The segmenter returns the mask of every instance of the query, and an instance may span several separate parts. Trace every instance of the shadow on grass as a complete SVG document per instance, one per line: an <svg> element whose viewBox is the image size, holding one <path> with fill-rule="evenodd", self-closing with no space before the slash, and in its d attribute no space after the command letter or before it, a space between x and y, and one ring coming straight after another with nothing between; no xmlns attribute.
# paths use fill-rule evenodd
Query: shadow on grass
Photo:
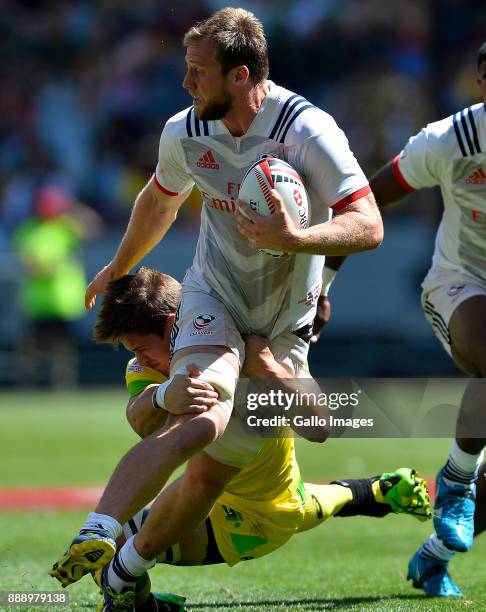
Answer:
<svg viewBox="0 0 486 612"><path fill-rule="evenodd" d="M265 606L281 607L286 610L291 610L290 606L297 606L311 610L331 610L346 609L352 606L361 604L384 603L390 600L412 601L425 599L423 594L400 594L385 596L373 596L333 598L286 599L242 601L231 601L206 603L202 602L198 603L187 604L187 610L210 609L243 609L248 610Z"/></svg>

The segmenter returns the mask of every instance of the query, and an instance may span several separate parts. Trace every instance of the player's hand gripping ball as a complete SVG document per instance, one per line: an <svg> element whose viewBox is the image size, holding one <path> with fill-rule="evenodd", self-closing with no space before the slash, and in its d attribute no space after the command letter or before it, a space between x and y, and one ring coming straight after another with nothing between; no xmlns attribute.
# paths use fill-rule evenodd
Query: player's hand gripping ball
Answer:
<svg viewBox="0 0 486 612"><path fill-rule="evenodd" d="M269 217L275 213L275 206L270 196L270 190L275 189L281 197L286 211L296 226L301 229L305 229L309 222L309 208L307 194L302 179L293 167L278 158L268 157L259 160L249 168L242 182L239 193L239 199L249 205L254 212L264 217ZM259 250L269 256L280 257L287 255L285 252L263 248Z"/></svg>

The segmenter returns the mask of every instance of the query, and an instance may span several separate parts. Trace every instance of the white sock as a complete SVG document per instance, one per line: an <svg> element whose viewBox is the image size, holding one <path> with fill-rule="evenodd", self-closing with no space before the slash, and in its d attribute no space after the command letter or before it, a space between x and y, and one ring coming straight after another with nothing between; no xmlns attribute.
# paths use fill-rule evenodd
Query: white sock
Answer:
<svg viewBox="0 0 486 612"><path fill-rule="evenodd" d="M444 469L443 475L447 480L464 484L470 484L476 480L479 467L481 465L484 451L482 451L478 454L470 454L463 451L454 439L452 443L448 460Z"/></svg>
<svg viewBox="0 0 486 612"><path fill-rule="evenodd" d="M155 565L156 560L147 560L141 557L134 547L134 536L131 536L117 553L110 563L107 576L110 587L120 593L125 586L133 586L137 578L141 576Z"/></svg>
<svg viewBox="0 0 486 612"><path fill-rule="evenodd" d="M423 550L426 556L442 562L447 562L455 556L456 552L452 550L445 546L435 533L430 536L430 537L423 545Z"/></svg>
<svg viewBox="0 0 486 612"><path fill-rule="evenodd" d="M80 532L87 531L91 531L105 534L114 540L123 533L122 527L118 521L112 517L104 514L99 514L94 512L90 512Z"/></svg>

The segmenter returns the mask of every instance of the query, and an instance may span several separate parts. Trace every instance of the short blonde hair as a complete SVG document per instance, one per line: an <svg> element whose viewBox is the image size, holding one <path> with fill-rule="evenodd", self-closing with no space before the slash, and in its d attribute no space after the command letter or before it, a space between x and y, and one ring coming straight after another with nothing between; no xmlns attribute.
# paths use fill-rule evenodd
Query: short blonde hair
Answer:
<svg viewBox="0 0 486 612"><path fill-rule="evenodd" d="M267 79L269 72L269 66L267 42L262 23L250 12L240 8L227 7L220 10L207 19L194 25L184 36L183 43L186 47L202 39L209 39L214 41L218 47L217 58L221 65L223 75L227 74L231 69L241 65L246 65L249 69L251 81L256 85L261 83Z"/></svg>

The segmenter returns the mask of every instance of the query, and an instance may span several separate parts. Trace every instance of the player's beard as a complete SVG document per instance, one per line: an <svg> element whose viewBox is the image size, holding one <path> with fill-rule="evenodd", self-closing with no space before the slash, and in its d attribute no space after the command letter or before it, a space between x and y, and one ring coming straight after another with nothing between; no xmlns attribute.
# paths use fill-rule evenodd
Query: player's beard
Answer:
<svg viewBox="0 0 486 612"><path fill-rule="evenodd" d="M195 112L197 119L205 121L214 121L223 119L233 106L233 100L231 95L225 87L221 93L210 100L202 108L195 107Z"/></svg>

